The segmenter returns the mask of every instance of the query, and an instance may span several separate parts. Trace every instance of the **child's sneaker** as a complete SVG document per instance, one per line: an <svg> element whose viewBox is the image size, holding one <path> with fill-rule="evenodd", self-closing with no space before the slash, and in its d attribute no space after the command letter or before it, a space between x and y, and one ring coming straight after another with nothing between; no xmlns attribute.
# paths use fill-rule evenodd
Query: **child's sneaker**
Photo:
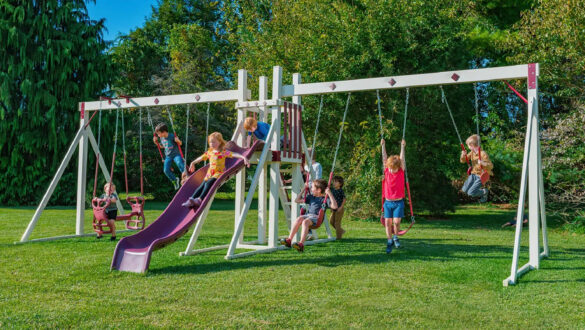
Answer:
<svg viewBox="0 0 585 330"><path fill-rule="evenodd" d="M484 203L487 202L489 193L489 191L487 188L482 190L484 190L484 192L479 201L480 203Z"/></svg>
<svg viewBox="0 0 585 330"><path fill-rule="evenodd" d="M193 206L194 208L198 208L201 204L202 202L201 198L197 198L193 200L194 205Z"/></svg>
<svg viewBox="0 0 585 330"><path fill-rule="evenodd" d="M296 242L292 244L292 247L301 253L304 251L304 244L299 242Z"/></svg>
<svg viewBox="0 0 585 330"><path fill-rule="evenodd" d="M196 200L192 198L189 198L189 199L181 205L184 207L192 208L195 204L194 201Z"/></svg>
<svg viewBox="0 0 585 330"><path fill-rule="evenodd" d="M180 188L180 179L177 177L176 177L173 183L174 189L177 190Z"/></svg>
<svg viewBox="0 0 585 330"><path fill-rule="evenodd" d="M394 245L396 248L400 248L401 246L401 245L399 241L398 237L394 237L393 240Z"/></svg>
<svg viewBox="0 0 585 330"><path fill-rule="evenodd" d="M281 239L280 240L280 244L290 248L291 246L291 240L288 238L285 239L283 238Z"/></svg>
<svg viewBox="0 0 585 330"><path fill-rule="evenodd" d="M112 236L110 239L110 241L116 241L116 236Z"/></svg>
<svg viewBox="0 0 585 330"><path fill-rule="evenodd" d="M391 241L387 243L386 252L388 254L392 252L394 243L395 242Z"/></svg>

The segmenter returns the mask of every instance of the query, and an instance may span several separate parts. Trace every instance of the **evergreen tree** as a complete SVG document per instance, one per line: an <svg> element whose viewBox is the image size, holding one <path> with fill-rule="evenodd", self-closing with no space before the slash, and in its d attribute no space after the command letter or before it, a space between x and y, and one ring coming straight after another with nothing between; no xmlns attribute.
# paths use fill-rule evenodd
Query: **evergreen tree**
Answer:
<svg viewBox="0 0 585 330"><path fill-rule="evenodd" d="M105 88L112 73L108 58L104 51L108 44L102 39L103 21L90 21L84 0L49 0L41 1L19 0L5 0L0 2L0 44L3 48L0 54L0 170L3 174L0 179L0 204L24 204L38 202L48 185L73 137L79 126L78 102L97 98L101 90ZM70 203L75 197L75 168L70 167L55 192L53 200L58 199L60 203Z"/></svg>

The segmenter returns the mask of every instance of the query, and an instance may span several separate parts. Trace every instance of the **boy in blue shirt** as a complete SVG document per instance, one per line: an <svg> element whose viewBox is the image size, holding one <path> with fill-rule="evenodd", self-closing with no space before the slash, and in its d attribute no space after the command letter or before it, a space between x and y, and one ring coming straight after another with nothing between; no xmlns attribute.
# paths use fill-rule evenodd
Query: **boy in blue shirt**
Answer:
<svg viewBox="0 0 585 330"><path fill-rule="evenodd" d="M166 124L161 123L156 126L155 131L157 136L153 137L154 143L158 145L160 140L160 144L165 148L164 172L173 184L176 191L180 186L180 179L174 175L171 169L173 160L179 168L180 172L184 172L185 168L185 163L179 152L179 148L182 144L178 137L171 133L169 133Z"/></svg>
<svg viewBox="0 0 585 330"><path fill-rule="evenodd" d="M258 121L252 117L247 117L244 122L244 128L248 133L246 144L249 149L250 146L252 133L258 139L265 141L268 135L270 129L270 125L264 122Z"/></svg>

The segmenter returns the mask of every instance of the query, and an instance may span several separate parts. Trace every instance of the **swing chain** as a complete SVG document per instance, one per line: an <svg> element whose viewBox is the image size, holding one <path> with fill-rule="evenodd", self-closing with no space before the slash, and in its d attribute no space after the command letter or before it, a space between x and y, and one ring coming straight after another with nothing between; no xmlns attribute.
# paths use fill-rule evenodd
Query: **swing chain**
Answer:
<svg viewBox="0 0 585 330"><path fill-rule="evenodd" d="M448 111L457 135L461 145L463 145L463 142L461 136L459 132L453 116L448 102L442 86L439 86L441 91L441 95L442 103L444 103L445 104Z"/></svg>
<svg viewBox="0 0 585 330"><path fill-rule="evenodd" d="M351 97L351 93L348 93L348 97L347 97L345 109L342 122L341 122L339 134L336 149L335 148L334 160L333 160L331 172L333 172L334 168L335 168L336 160L339 148L344 126L346 120L346 116L348 111L350 99Z"/></svg>
<svg viewBox="0 0 585 330"><path fill-rule="evenodd" d="M381 138L384 139L383 130L382 117L381 104L381 100L379 92L379 90L376 90L377 100L377 105L379 117L380 130Z"/></svg>
<svg viewBox="0 0 585 330"><path fill-rule="evenodd" d="M313 138L311 150L312 152L310 156L311 161L313 161L314 156L315 152L315 146L318 129L320 120L321 113L323 106L324 97L325 96L321 95L319 108L318 115L318 116L315 129Z"/></svg>
<svg viewBox="0 0 585 330"><path fill-rule="evenodd" d="M186 117L185 134L185 154L184 152L185 162L188 158L188 146L189 128L189 124L190 108L191 104L188 104L187 107ZM197 109L196 105L195 104L195 113ZM188 173L188 170L186 166L185 168Z"/></svg>

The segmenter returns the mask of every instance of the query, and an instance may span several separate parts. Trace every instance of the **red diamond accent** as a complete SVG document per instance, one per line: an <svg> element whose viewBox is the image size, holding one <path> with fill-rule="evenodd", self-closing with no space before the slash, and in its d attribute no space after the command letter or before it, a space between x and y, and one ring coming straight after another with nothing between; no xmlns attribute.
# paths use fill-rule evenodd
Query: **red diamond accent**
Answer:
<svg viewBox="0 0 585 330"><path fill-rule="evenodd" d="M458 74L454 73L451 77L454 81L458 81L460 77Z"/></svg>
<svg viewBox="0 0 585 330"><path fill-rule="evenodd" d="M335 90L336 88L336 87L335 83L333 83L329 86L331 90Z"/></svg>
<svg viewBox="0 0 585 330"><path fill-rule="evenodd" d="M159 99L157 97L154 101L155 104L158 104L159 103Z"/></svg>
<svg viewBox="0 0 585 330"><path fill-rule="evenodd" d="M397 83L396 82L392 77L391 80L389 82L390 85L393 86Z"/></svg>
<svg viewBox="0 0 585 330"><path fill-rule="evenodd" d="M195 96L196 101L199 101L201 97L198 95Z"/></svg>

